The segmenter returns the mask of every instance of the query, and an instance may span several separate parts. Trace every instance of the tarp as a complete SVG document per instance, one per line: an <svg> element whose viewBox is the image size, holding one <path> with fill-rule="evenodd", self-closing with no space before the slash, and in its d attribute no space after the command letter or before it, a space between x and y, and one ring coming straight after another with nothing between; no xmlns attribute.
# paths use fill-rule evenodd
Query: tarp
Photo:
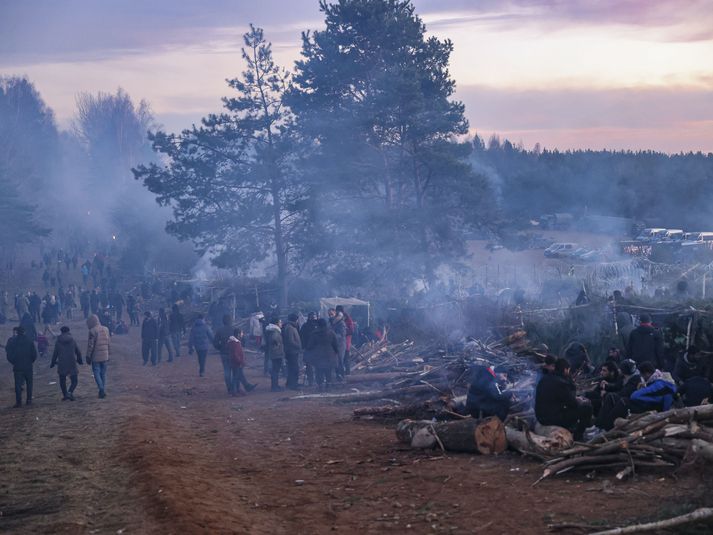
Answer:
<svg viewBox="0 0 713 535"><path fill-rule="evenodd" d="M326 318L329 309L341 305L346 308L353 307L367 307L366 316L368 325L370 322L370 304L368 301L364 301L360 299L354 298L333 297L331 298L320 298L320 316Z"/></svg>

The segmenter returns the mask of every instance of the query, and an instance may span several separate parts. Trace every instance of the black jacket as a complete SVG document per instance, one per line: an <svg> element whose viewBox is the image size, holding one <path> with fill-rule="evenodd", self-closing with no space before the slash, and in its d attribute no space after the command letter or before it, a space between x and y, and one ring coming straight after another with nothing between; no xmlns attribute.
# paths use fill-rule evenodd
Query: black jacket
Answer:
<svg viewBox="0 0 713 535"><path fill-rule="evenodd" d="M640 325L630 333L627 348L627 355L639 365L643 362L648 361L652 363L658 369L663 369L663 337L660 330L648 325Z"/></svg>
<svg viewBox="0 0 713 535"><path fill-rule="evenodd" d="M683 354L678 357L675 364L673 372L673 376L677 383L682 383L696 376L705 376L705 371L699 360L688 360L687 355Z"/></svg>
<svg viewBox="0 0 713 535"><path fill-rule="evenodd" d="M483 416L497 416L503 421L506 417L510 408L510 400L509 396L502 394L497 384L496 377L484 366L478 365L473 367L472 373L472 380L467 394L466 407L469 413L476 417L482 412Z"/></svg>
<svg viewBox="0 0 713 535"><path fill-rule="evenodd" d="M624 381L622 388L619 393L620 397L628 399L638 389L640 384L641 384L642 380L639 374L635 374Z"/></svg>
<svg viewBox="0 0 713 535"><path fill-rule="evenodd" d="M563 414L577 409L576 388L572 381L560 375L554 374L543 375L536 388L535 397L535 414L538 421L543 425L559 425L562 420Z"/></svg>
<svg viewBox="0 0 713 535"><path fill-rule="evenodd" d="M18 335L11 340L13 341L6 346L7 359L13 366L13 371L32 372L33 364L37 358L37 350L33 341L24 335Z"/></svg>
<svg viewBox="0 0 713 535"><path fill-rule="evenodd" d="M310 361L316 368L335 368L338 363L338 354L339 348L336 334L328 327L322 328L318 328L310 334L308 348L310 355Z"/></svg>
<svg viewBox="0 0 713 535"><path fill-rule="evenodd" d="M713 388L707 378L700 376L693 376L685 381L679 389L678 391L681 395L684 403L687 407L696 406L700 405L704 399L708 399L709 401L713 401Z"/></svg>
<svg viewBox="0 0 713 535"><path fill-rule="evenodd" d="M228 342L229 338L233 335L234 327L231 323L230 325L223 325L216 330L214 335L213 344L216 350L217 350L223 355L228 355Z"/></svg>
<svg viewBox="0 0 713 535"><path fill-rule="evenodd" d="M158 340L158 326L157 322L155 318L151 317L152 318L145 318L142 323L141 338L145 340Z"/></svg>
<svg viewBox="0 0 713 535"><path fill-rule="evenodd" d="M183 316L180 312L171 312L169 316L169 329L170 333L185 333L185 322Z"/></svg>

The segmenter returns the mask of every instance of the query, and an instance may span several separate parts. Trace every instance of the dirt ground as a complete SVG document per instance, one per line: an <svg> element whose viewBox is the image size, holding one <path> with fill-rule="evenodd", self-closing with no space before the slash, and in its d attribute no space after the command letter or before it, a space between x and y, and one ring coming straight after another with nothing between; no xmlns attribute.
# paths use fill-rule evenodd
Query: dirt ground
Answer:
<svg viewBox="0 0 713 535"><path fill-rule="evenodd" d="M406 450L395 441L393 426L351 420L351 407L323 401L286 400L287 394L270 393L255 353L247 376L261 385L253 394L239 399L226 396L219 357L210 354L206 377L199 379L196 358L185 354L172 364L142 367L136 330L128 336L114 336L106 399L100 400L88 366L82 366L75 402L61 402L55 369L49 369L49 357L36 363L34 406L13 409L12 370L4 358L0 368L0 533L242 533L259 534L306 533L544 533L551 522L627 524L633 520L687 511L702 500L706 490L694 475L642 475L634 482L614 483L605 474L590 480L581 475L545 481L532 488L541 471L539 464L512 453L491 457ZM85 348L86 328L79 321L71 323L74 335ZM0 329L3 340L9 335L10 325Z"/></svg>

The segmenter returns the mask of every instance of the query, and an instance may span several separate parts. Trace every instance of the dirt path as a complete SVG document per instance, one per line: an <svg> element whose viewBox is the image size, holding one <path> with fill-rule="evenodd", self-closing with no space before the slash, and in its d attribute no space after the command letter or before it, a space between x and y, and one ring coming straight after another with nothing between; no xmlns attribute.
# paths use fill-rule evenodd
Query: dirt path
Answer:
<svg viewBox="0 0 713 535"><path fill-rule="evenodd" d="M589 481L580 476L549 481L530 487L541 471L538 464L509 453L497 458L417 452L402 449L395 441L392 427L350 420L350 407L314 401L284 401L285 395L266 392L268 381L258 376L258 362L247 375L262 384L254 394L244 398L227 398L218 356L209 356L207 378L198 378L196 358L185 355L172 364L164 363L155 368L142 366L135 334L114 338L114 351L108 374L108 398L99 401L88 367L82 367L76 402L61 402L56 375L45 359L36 368L34 406L13 410L12 375L4 358L0 370L0 532L11 533L358 533L408 532L543 533L549 521L597 522L604 511L618 523L692 504L702 489L692 477L644 476L635 482L610 485L602 478ZM86 329L78 321L71 328L84 348ZM674 488L681 499L674 503L669 500ZM0 335L6 338L10 328L4 325Z"/></svg>

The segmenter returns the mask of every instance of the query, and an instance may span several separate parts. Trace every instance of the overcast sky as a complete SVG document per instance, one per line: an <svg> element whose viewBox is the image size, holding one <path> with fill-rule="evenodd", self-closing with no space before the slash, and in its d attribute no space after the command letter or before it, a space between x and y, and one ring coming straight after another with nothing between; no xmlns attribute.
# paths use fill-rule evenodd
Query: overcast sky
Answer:
<svg viewBox="0 0 713 535"><path fill-rule="evenodd" d="M451 71L458 84L457 97L465 102L472 131L487 137L494 132L531 148L537 142L549 148L577 148L652 149L670 152L695 150L713 151L713 0L414 0L430 34L454 41ZM76 93L83 91L114 91L121 86L135 98L149 101L160 122L171 130L181 129L220 108L220 97L229 93L224 80L240 72L240 40L250 21L264 28L273 45L277 59L288 68L299 55L300 31L323 27L317 0L0 0L0 75L27 75L56 113L60 125L66 126L74 112Z"/></svg>

